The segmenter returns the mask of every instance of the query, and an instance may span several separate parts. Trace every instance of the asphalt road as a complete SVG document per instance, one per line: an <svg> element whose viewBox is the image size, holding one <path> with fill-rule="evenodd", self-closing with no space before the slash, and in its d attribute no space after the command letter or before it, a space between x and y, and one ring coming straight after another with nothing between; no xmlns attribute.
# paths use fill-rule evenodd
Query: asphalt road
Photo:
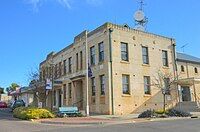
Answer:
<svg viewBox="0 0 200 132"><path fill-rule="evenodd" d="M200 119L187 119L183 120L165 121L156 122L136 123L128 124L108 125L99 125L81 126L77 126L57 125L52 125L42 124L25 121L18 120L13 118L11 113L6 110L0 110L0 132L200 132Z"/></svg>

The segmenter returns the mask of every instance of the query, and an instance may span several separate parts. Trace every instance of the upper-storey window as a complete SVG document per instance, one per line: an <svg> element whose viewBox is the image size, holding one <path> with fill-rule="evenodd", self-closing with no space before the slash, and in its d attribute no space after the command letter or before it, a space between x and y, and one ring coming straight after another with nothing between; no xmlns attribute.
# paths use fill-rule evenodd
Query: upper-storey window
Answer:
<svg viewBox="0 0 200 132"><path fill-rule="evenodd" d="M169 67L167 66L169 66L168 61L168 55L167 51L163 50L162 52L162 56L163 66Z"/></svg>
<svg viewBox="0 0 200 132"><path fill-rule="evenodd" d="M84 69L83 68L83 55L81 50L80 52L80 70Z"/></svg>
<svg viewBox="0 0 200 132"><path fill-rule="evenodd" d="M91 65L95 65L95 46L92 46L90 49L90 61Z"/></svg>
<svg viewBox="0 0 200 132"><path fill-rule="evenodd" d="M198 69L195 67L194 69L195 73L198 73Z"/></svg>
<svg viewBox="0 0 200 132"><path fill-rule="evenodd" d="M142 46L142 54L143 60L143 64L149 64L149 58L148 47L146 47Z"/></svg>
<svg viewBox="0 0 200 132"><path fill-rule="evenodd" d="M79 57L77 52L76 54L76 68L77 72L79 68Z"/></svg>
<svg viewBox="0 0 200 132"><path fill-rule="evenodd" d="M128 61L129 60L128 55L128 44L126 43L121 42L121 60L124 61Z"/></svg>
<svg viewBox="0 0 200 132"><path fill-rule="evenodd" d="M100 42L98 46L99 48L99 62L105 61L104 60L104 43L102 41L101 44Z"/></svg>
<svg viewBox="0 0 200 132"><path fill-rule="evenodd" d="M65 76L67 72L66 67L66 60L64 60L63 63L63 72Z"/></svg>
<svg viewBox="0 0 200 132"><path fill-rule="evenodd" d="M59 78L62 74L62 62L59 62Z"/></svg>
<svg viewBox="0 0 200 132"><path fill-rule="evenodd" d="M58 64L56 64L54 68L54 71L55 75L54 75L56 79L58 76Z"/></svg>
<svg viewBox="0 0 200 132"><path fill-rule="evenodd" d="M183 65L181 65L181 72L185 72L185 69Z"/></svg>
<svg viewBox="0 0 200 132"><path fill-rule="evenodd" d="M68 60L68 72L71 73L72 71L72 58L71 56Z"/></svg>

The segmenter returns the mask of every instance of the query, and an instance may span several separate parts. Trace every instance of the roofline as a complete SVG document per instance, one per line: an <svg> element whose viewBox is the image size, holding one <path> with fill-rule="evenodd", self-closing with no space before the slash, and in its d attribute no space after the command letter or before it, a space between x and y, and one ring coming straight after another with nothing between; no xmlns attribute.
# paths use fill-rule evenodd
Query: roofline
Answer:
<svg viewBox="0 0 200 132"><path fill-rule="evenodd" d="M196 64L200 64L200 62L197 62L189 60L179 59L177 58L176 60L180 62L183 62Z"/></svg>

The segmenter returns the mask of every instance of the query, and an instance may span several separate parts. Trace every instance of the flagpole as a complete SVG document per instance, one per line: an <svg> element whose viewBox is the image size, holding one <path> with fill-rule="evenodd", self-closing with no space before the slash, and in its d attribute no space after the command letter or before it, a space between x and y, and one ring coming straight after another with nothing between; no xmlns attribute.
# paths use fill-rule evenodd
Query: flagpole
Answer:
<svg viewBox="0 0 200 132"><path fill-rule="evenodd" d="M86 37L85 42L86 40L85 44L85 48L86 52L85 51L86 55L86 115L89 116L89 95L88 90L89 92L88 88L89 90L88 85L88 79L89 81L88 77L89 79L88 74L88 44L87 35L88 33L86 29Z"/></svg>

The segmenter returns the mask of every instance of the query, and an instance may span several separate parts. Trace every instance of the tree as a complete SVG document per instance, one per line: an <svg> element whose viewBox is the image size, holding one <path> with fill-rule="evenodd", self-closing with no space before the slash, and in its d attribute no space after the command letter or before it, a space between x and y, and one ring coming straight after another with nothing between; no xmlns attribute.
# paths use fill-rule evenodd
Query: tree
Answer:
<svg viewBox="0 0 200 132"><path fill-rule="evenodd" d="M39 102L42 102L43 106L45 106L47 96L46 94L46 90L43 85L44 82L41 82L40 77L39 71L37 68L35 71L31 71L29 74L29 78L30 84L29 82L29 87L32 87L33 89L34 95Z"/></svg>
<svg viewBox="0 0 200 132"><path fill-rule="evenodd" d="M163 110L165 114L166 111L166 95L170 95L173 88L172 85L174 85L177 79L177 78L172 75L174 74L164 72L160 70L157 72L157 76L154 76L154 78L153 85L158 88L161 89L161 92L163 96Z"/></svg>
<svg viewBox="0 0 200 132"><path fill-rule="evenodd" d="M8 87L6 89L7 92L13 91L16 91L17 88L20 87L17 83L13 83Z"/></svg>
<svg viewBox="0 0 200 132"><path fill-rule="evenodd" d="M4 88L0 87L0 94L4 94Z"/></svg>

